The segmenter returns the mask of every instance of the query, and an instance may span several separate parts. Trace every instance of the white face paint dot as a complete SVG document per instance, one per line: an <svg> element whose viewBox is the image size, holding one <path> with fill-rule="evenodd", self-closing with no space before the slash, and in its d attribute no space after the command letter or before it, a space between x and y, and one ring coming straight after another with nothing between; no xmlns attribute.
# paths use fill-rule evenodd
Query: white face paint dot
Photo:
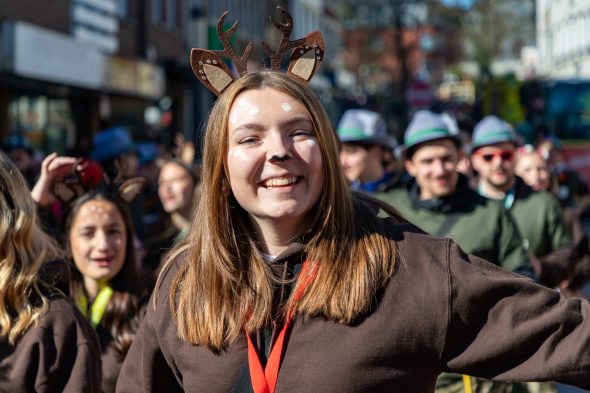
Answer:
<svg viewBox="0 0 590 393"><path fill-rule="evenodd" d="M282 109L286 112L290 112L292 109L291 105L288 103L283 103L281 106Z"/></svg>
<svg viewBox="0 0 590 393"><path fill-rule="evenodd" d="M237 124L238 118L237 114L234 112L230 114L230 123L234 125Z"/></svg>
<svg viewBox="0 0 590 393"><path fill-rule="evenodd" d="M236 158L243 159L241 160L248 159L248 155L242 150L244 149L231 149L230 151L230 155Z"/></svg>
<svg viewBox="0 0 590 393"><path fill-rule="evenodd" d="M249 108L249 114L253 116L257 114L259 112L259 108L254 106L253 106Z"/></svg>
<svg viewBox="0 0 590 393"><path fill-rule="evenodd" d="M308 146L313 147L315 147L317 145L317 141L314 139L307 139L306 141L308 145Z"/></svg>

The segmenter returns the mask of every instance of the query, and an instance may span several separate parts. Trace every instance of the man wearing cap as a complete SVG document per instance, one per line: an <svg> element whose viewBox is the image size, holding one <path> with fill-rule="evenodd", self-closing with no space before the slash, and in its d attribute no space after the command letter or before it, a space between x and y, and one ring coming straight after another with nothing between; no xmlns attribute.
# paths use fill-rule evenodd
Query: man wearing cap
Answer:
<svg viewBox="0 0 590 393"><path fill-rule="evenodd" d="M467 177L459 173L457 168L464 156L460 140L456 134L451 133L444 119L439 115L423 109L415 114L404 135L405 165L408 172L414 178L407 183L406 187L377 195L396 208L405 218L431 235L453 238L465 252L485 259L508 270L532 276L533 273L513 219L500 203L483 197L471 188ZM437 381L437 392L447 393L464 391L461 376L443 373Z"/></svg>
<svg viewBox="0 0 590 393"><path fill-rule="evenodd" d="M397 171L387 172L386 167L386 153L391 152L394 146L394 139L388 135L383 117L378 113L362 109L350 109L343 114L337 130L338 135L341 142L340 160L345 175L353 189L368 192L385 191L397 186L400 182L400 175ZM392 154L388 154L389 159L394 159Z"/></svg>
<svg viewBox="0 0 590 393"><path fill-rule="evenodd" d="M405 187L377 195L396 208L406 219L432 235L451 237L467 252L485 259L506 269L531 275L526 253L523 248L514 222L500 203L486 199L470 188L466 177L457 171L457 166L463 156L460 141L456 135L451 133L441 116L423 109L415 114L404 135L405 165L408 172L413 177Z"/></svg>
<svg viewBox="0 0 590 393"><path fill-rule="evenodd" d="M535 191L524 183L524 181L515 175L515 155L518 144L518 139L510 124L494 116L487 116L475 125L472 141L472 153L471 157L472 165L479 177L477 188L479 193L483 196L500 201L511 214L515 220L529 252L533 254L531 258L544 256L554 251L571 245L571 241L563 221L559 201L553 195L546 191Z"/></svg>

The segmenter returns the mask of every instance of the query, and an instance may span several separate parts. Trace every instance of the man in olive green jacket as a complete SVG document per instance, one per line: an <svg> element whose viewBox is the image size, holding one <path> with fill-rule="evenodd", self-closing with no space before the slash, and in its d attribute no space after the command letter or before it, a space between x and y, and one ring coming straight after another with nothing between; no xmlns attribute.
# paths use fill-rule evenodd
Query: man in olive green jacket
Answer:
<svg viewBox="0 0 590 393"><path fill-rule="evenodd" d="M427 111L418 111L404 134L406 169L413 178L404 188L399 188L376 196L395 207L405 218L431 235L453 238L467 253L478 256L504 268L531 276L532 272L528 259L514 222L501 203L483 197L469 187L468 179L457 171L457 165L463 156L460 141L456 135L451 134L443 119L437 114Z"/></svg>
<svg viewBox="0 0 590 393"><path fill-rule="evenodd" d="M395 207L405 218L431 235L453 238L465 252L478 256L504 268L530 277L534 276L522 239L512 217L500 202L483 197L470 187L469 180L456 169L464 155L459 138L450 132L443 119L437 114L427 111L419 111L415 115L404 135L405 161L406 170L413 178L406 187L376 195ZM437 380L436 393L453 393L464 392L466 388L464 379L459 375L442 373ZM504 384L518 389L525 387L521 384ZM489 380L491 388L495 388L496 383Z"/></svg>
<svg viewBox="0 0 590 393"><path fill-rule="evenodd" d="M537 257L542 257L554 251L571 245L571 240L563 221L560 206L556 197L546 191L534 191L515 175L515 155L518 142L517 137L512 128L508 123L494 116L488 116L476 125L473 136L471 161L473 168L479 173L478 192L485 197L501 201L510 212L514 219L527 248L530 253Z"/></svg>

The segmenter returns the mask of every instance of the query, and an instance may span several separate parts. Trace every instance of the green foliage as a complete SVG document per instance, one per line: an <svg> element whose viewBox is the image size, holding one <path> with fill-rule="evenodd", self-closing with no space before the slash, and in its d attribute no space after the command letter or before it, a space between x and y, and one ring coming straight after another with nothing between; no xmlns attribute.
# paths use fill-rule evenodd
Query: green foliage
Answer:
<svg viewBox="0 0 590 393"><path fill-rule="evenodd" d="M520 84L513 75L499 77L491 77L486 83L481 86L483 115L496 115L514 125L524 121L524 111L520 104L519 95Z"/></svg>

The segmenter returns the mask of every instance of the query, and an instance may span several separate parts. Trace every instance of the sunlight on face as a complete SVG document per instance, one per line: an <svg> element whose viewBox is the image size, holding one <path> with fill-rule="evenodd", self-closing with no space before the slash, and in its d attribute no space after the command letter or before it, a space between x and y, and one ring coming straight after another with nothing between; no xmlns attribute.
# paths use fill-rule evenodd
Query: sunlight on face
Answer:
<svg viewBox="0 0 590 393"><path fill-rule="evenodd" d="M182 212L190 210L193 200L195 185L193 180L189 173L183 167L173 162L165 164L161 169L158 179L158 193L164 209L167 213Z"/></svg>
<svg viewBox="0 0 590 393"><path fill-rule="evenodd" d="M530 153L522 154L518 156L515 169L515 173L523 179L525 183L537 191L542 190L548 190L550 185L550 171L546 161L536 152L532 152Z"/></svg>
<svg viewBox="0 0 590 393"><path fill-rule="evenodd" d="M460 156L458 149L452 141L448 139L444 139L423 143L415 152L410 159L405 163L408 173L414 177L420 189L420 199L428 199L444 197L455 191L459 175L457 168Z"/></svg>
<svg viewBox="0 0 590 393"><path fill-rule="evenodd" d="M239 204L256 220L279 221L292 221L297 225L305 221L311 209L319 199L324 184L322 157L311 118L305 106L293 97L274 89L265 88L246 91L240 94L233 103L229 116L228 137L228 148L226 160L228 175L232 191Z"/></svg>
<svg viewBox="0 0 590 393"><path fill-rule="evenodd" d="M73 259L76 266L83 276L98 282L105 282L117 275L122 268L125 261L126 239L126 228L121 214L113 203L105 200L95 199L84 203L75 214L69 236L69 240Z"/></svg>

